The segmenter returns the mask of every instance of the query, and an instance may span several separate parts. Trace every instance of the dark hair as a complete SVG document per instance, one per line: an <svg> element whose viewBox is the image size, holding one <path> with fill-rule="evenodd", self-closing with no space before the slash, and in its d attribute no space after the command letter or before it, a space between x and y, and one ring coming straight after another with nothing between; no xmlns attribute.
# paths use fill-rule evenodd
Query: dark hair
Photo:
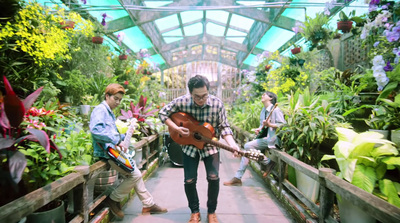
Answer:
<svg viewBox="0 0 400 223"><path fill-rule="evenodd" d="M199 75L197 75L191 78L190 79L188 83L189 92L192 93L193 89L196 88L201 88L205 86L206 86L207 90L209 90L209 86L210 86L208 79L206 77Z"/></svg>
<svg viewBox="0 0 400 223"><path fill-rule="evenodd" d="M266 91L265 94L267 94L271 99L272 97L271 103L275 105L277 101L277 95L275 93L268 91Z"/></svg>

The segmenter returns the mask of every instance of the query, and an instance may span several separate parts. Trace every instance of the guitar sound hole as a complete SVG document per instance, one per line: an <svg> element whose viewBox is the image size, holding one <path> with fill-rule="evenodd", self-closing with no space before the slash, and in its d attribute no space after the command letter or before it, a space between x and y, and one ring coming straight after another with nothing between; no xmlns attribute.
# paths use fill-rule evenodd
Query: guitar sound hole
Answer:
<svg viewBox="0 0 400 223"><path fill-rule="evenodd" d="M194 133L194 138L197 140L201 140L202 137L201 136L199 133Z"/></svg>

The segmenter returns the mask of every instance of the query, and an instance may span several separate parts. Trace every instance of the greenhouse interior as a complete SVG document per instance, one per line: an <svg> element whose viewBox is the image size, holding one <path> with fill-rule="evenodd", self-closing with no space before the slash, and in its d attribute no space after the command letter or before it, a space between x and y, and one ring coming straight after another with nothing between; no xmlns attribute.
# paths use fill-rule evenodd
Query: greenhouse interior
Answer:
<svg viewBox="0 0 400 223"><path fill-rule="evenodd" d="M0 142L0 222L56 222L226 222L400 222L400 28L400 0L289 0L285 1L229 0L0 0L0 69L1 73Z"/></svg>

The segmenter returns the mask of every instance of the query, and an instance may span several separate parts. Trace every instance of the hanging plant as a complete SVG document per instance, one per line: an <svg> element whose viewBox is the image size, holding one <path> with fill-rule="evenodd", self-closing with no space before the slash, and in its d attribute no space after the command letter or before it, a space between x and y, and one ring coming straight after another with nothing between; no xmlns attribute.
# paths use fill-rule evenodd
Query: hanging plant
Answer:
<svg viewBox="0 0 400 223"><path fill-rule="evenodd" d="M74 29L75 25L75 22L70 20L67 20L60 22L61 28L64 29Z"/></svg>
<svg viewBox="0 0 400 223"><path fill-rule="evenodd" d="M124 54L123 55L119 55L119 60L127 60L128 55Z"/></svg>
<svg viewBox="0 0 400 223"><path fill-rule="evenodd" d="M94 36L96 37L92 37L92 42L96 44L102 44L104 39L105 38L98 36Z"/></svg>

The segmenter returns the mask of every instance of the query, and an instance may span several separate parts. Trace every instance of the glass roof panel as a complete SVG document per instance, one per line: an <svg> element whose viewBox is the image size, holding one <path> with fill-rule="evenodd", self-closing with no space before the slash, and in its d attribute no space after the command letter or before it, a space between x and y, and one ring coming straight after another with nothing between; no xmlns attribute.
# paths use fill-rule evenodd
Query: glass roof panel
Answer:
<svg viewBox="0 0 400 223"><path fill-rule="evenodd" d="M69 9L66 5L63 4L61 0L36 0L36 2L44 6L48 7L52 7L58 5L62 7L62 8ZM25 0L25 2L29 2L31 0Z"/></svg>
<svg viewBox="0 0 400 223"><path fill-rule="evenodd" d="M225 27L223 26L221 26L211 22L208 22L206 25L206 32L211 35L218 36L223 36L225 31Z"/></svg>
<svg viewBox="0 0 400 223"><path fill-rule="evenodd" d="M151 61L155 63L156 64L160 65L165 63L165 62L162 57L158 54L154 55L152 55L151 58L146 58L144 59L148 62Z"/></svg>
<svg viewBox="0 0 400 223"><path fill-rule="evenodd" d="M203 12L201 11L184 11L186 12L181 12L182 23L186 23L197 20L203 18Z"/></svg>
<svg viewBox="0 0 400 223"><path fill-rule="evenodd" d="M222 23L226 24L229 16L229 13L227 11L215 10L208 10L210 11L206 11L206 17L207 19L211 19Z"/></svg>
<svg viewBox="0 0 400 223"><path fill-rule="evenodd" d="M148 39L137 26L126 29L122 31L125 33L125 37L123 41L133 52L139 52L141 48L142 49L146 49L154 47L153 46L151 42ZM117 36L119 32L116 32L113 34Z"/></svg>
<svg viewBox="0 0 400 223"><path fill-rule="evenodd" d="M247 33L246 33L239 31L238 31L234 29L228 28L227 36L245 36L243 37L247 36Z"/></svg>
<svg viewBox="0 0 400 223"><path fill-rule="evenodd" d="M295 35L294 32L290 31L274 26L273 25L261 39L259 43L255 46L257 47L264 50L269 50L267 51L273 52L280 48L280 47L288 41Z"/></svg>
<svg viewBox="0 0 400 223"><path fill-rule="evenodd" d="M160 31L162 31L172 27L175 27L179 25L179 23L178 19L177 14L175 14L159 19L155 20L155 22Z"/></svg>
<svg viewBox="0 0 400 223"><path fill-rule="evenodd" d="M251 66L256 67L258 65L258 61L257 56L253 54L249 54L249 56L245 59L243 63Z"/></svg>
<svg viewBox="0 0 400 223"><path fill-rule="evenodd" d="M101 22L103 18L102 14L106 13L108 17L106 18L106 22L121 18L127 16L128 16L128 14L124 9L116 10L108 10L110 5L115 6L122 8L122 7L118 0L104 0L100 1L96 0L87 0L87 3L85 4L84 5L82 1L77 1L80 5L84 6L87 5L100 6L104 6L105 11L99 10L88 10L88 13L94 18L98 21Z"/></svg>
<svg viewBox="0 0 400 223"><path fill-rule="evenodd" d="M173 1L144 1L144 5L150 7L159 7L167 5L171 3L173 3Z"/></svg>
<svg viewBox="0 0 400 223"><path fill-rule="evenodd" d="M228 37L225 39L229 40L242 44L245 39L245 37Z"/></svg>
<svg viewBox="0 0 400 223"><path fill-rule="evenodd" d="M185 26L184 27L184 31L186 36L193 36L198 35L203 33L203 24L201 23L196 23L191 25Z"/></svg>
<svg viewBox="0 0 400 223"><path fill-rule="evenodd" d="M249 31L254 22L254 20L244 17L239 15L233 14L230 21L230 25L237 27L242 28L248 31Z"/></svg>
<svg viewBox="0 0 400 223"><path fill-rule="evenodd" d="M181 40L182 39L184 38L180 36L183 36L181 29L176 29L171 31L170 31L162 34L166 43L169 43ZM168 37L169 36L171 37Z"/></svg>

